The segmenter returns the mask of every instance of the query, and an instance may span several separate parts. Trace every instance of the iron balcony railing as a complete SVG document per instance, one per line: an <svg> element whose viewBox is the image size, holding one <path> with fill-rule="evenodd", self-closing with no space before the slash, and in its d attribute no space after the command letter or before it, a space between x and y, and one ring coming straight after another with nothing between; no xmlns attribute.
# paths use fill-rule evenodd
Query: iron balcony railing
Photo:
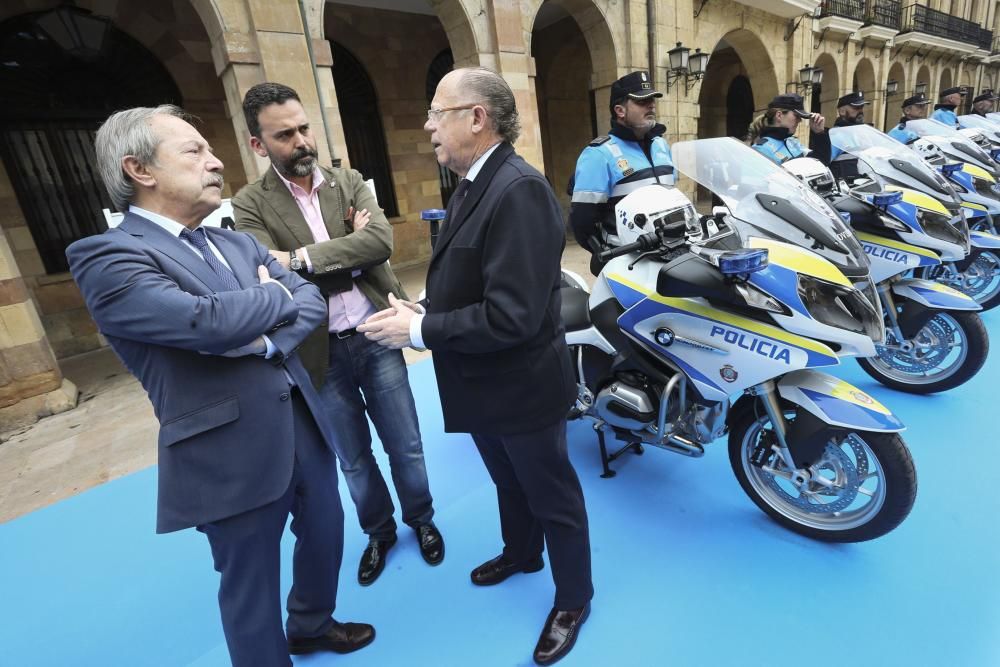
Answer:
<svg viewBox="0 0 1000 667"><path fill-rule="evenodd" d="M912 4L903 9L901 32L918 32L963 42L982 48L990 48L992 41L992 32L983 28L978 24L961 18L920 5Z"/></svg>
<svg viewBox="0 0 1000 667"><path fill-rule="evenodd" d="M865 19L865 0L823 0L821 7L820 17L831 16L837 16L862 21Z"/></svg>
<svg viewBox="0 0 1000 667"><path fill-rule="evenodd" d="M865 25L876 25L890 28L898 31L901 26L902 7L900 0L869 0L867 4L867 11L865 17Z"/></svg>

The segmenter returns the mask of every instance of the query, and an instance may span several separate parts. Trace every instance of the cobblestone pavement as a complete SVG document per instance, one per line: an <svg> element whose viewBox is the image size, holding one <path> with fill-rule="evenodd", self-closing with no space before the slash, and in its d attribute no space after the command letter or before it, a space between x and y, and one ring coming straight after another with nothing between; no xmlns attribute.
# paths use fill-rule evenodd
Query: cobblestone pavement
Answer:
<svg viewBox="0 0 1000 667"><path fill-rule="evenodd" d="M103 483L155 464L157 427L151 406L139 384L125 369L109 348L62 360L61 367L65 376L75 383L81 392L78 406L73 410L46 418L29 427L0 435L0 524ZM423 264L399 270L398 274L408 294L415 298L423 288L427 266ZM589 279L588 254L569 240L562 265ZM431 353L405 350L407 364L430 357Z"/></svg>

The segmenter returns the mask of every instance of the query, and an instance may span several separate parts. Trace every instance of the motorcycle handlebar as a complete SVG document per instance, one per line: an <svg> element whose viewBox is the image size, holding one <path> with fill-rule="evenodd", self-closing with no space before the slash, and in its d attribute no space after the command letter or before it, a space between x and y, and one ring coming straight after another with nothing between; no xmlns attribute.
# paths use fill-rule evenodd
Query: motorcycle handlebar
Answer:
<svg viewBox="0 0 1000 667"><path fill-rule="evenodd" d="M643 250L650 250L656 247L659 243L659 235L655 232L651 232L644 235L634 242L603 251L599 255L600 261L605 262L613 258L629 254L636 251Z"/></svg>

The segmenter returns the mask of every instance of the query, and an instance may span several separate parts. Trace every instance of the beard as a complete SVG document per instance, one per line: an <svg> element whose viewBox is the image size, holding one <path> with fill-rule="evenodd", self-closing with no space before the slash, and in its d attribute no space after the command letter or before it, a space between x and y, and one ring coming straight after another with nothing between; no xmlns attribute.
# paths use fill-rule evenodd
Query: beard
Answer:
<svg viewBox="0 0 1000 667"><path fill-rule="evenodd" d="M294 151L288 160L279 163L275 163L276 168L285 176L305 177L313 173L316 163L318 155L314 149L309 148L305 148Z"/></svg>

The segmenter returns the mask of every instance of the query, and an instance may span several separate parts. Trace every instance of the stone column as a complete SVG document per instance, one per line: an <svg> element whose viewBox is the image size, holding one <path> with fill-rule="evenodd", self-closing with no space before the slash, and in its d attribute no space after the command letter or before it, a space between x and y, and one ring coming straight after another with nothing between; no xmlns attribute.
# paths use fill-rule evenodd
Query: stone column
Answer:
<svg viewBox="0 0 1000 667"><path fill-rule="evenodd" d="M77 397L76 387L62 376L36 310L19 271L5 233L0 226L0 432L35 422L38 418L75 408Z"/></svg>
<svg viewBox="0 0 1000 667"><path fill-rule="evenodd" d="M213 60L225 90L227 108L235 129L248 181L257 179L269 166L268 160L257 156L248 146L248 134L242 114L242 99L249 88L264 81L280 82L295 89L298 93L315 135L321 164L331 164L332 158L320 105L328 112L336 110L336 101L330 69L332 62L328 45L316 38L312 43L319 68L322 93L318 90L310 60L308 44L297 0L236 0L245 4L241 12L232 12L244 16L247 24L226 26L222 34L211 36ZM347 157L336 153L336 131L333 135L334 151L337 157ZM313 32L320 31L323 27L310 25ZM344 135L341 129L339 136L342 145ZM328 76L330 85L323 83Z"/></svg>

